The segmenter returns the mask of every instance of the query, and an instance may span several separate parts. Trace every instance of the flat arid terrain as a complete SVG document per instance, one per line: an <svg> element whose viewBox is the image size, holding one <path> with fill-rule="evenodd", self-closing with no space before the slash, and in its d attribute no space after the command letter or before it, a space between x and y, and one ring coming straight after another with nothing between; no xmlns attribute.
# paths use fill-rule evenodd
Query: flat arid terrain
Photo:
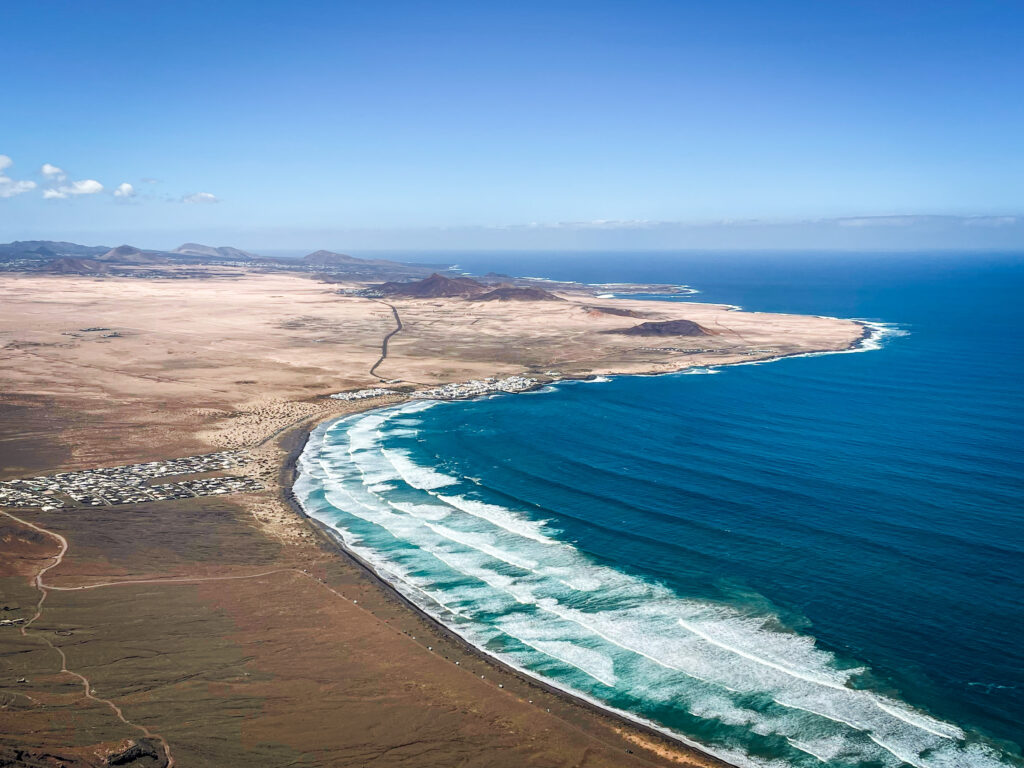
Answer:
<svg viewBox="0 0 1024 768"><path fill-rule="evenodd" d="M190 474L192 481L236 475L256 481L238 492L165 490L145 500L111 504L103 489L67 498L72 483L89 484L89 475L36 483L63 504L0 507L0 766L626 766L711 765L701 754L545 689L476 654L405 604L288 504L290 464L312 426L334 416L405 399L413 391L488 377L525 376L540 382L615 373L656 373L851 347L863 337L864 326L842 319L742 312L723 305L601 297L585 286L494 290L430 296L371 290L366 282L324 281L308 274L219 266L209 274L192 267L187 278L0 273L0 482L244 449L236 465ZM392 394L346 402L328 394L385 386Z"/></svg>

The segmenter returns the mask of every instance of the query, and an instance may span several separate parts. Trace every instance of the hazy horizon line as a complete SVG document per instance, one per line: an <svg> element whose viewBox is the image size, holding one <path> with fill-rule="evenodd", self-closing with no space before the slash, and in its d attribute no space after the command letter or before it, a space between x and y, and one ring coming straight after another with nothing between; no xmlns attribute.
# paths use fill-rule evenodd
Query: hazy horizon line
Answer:
<svg viewBox="0 0 1024 768"><path fill-rule="evenodd" d="M344 251L583 251L607 250L660 251L710 250L719 251L905 251L928 250L959 251L1015 251L1024 249L1024 214L954 215L928 214L900 214L803 219L723 219L701 222L597 219L585 221L535 222L513 224L388 227L326 227L304 226L220 227L215 226L132 229L70 229L50 231L34 227L20 232L9 240L50 240L118 245L144 243L147 248L169 250L188 242L217 243L255 252L300 252L317 243L319 248Z"/></svg>

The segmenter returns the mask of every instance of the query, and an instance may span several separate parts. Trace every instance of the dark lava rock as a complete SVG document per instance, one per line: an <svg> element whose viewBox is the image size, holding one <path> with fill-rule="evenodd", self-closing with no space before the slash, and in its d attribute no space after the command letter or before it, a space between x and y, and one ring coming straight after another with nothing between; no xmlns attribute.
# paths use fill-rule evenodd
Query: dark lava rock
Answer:
<svg viewBox="0 0 1024 768"><path fill-rule="evenodd" d="M44 266L45 271L56 274L92 274L105 273L110 271L110 267L105 263L94 259L82 258L65 257L56 259L48 263Z"/></svg>
<svg viewBox="0 0 1024 768"><path fill-rule="evenodd" d="M508 285L502 285L475 298L478 301L563 301L565 300L543 289L532 287L519 287Z"/></svg>
<svg viewBox="0 0 1024 768"><path fill-rule="evenodd" d="M608 331L608 333L637 336L652 336L656 337L663 336L704 336L711 335L711 332L691 320L682 319L668 321L656 322L645 322L630 328Z"/></svg>
<svg viewBox="0 0 1024 768"><path fill-rule="evenodd" d="M584 306L583 309L592 312L617 316L632 317L636 318L643 317L643 314L630 309L610 307L600 306Z"/></svg>
<svg viewBox="0 0 1024 768"><path fill-rule="evenodd" d="M412 282L390 282L382 284L379 288L380 292L385 295L426 298L472 297L487 292L487 287L476 281L465 277L450 278L437 273L421 280Z"/></svg>
<svg viewBox="0 0 1024 768"><path fill-rule="evenodd" d="M157 740L148 738L141 738L121 753L110 755L107 760L108 765L115 766L133 766L133 768L166 768L168 762L162 746Z"/></svg>

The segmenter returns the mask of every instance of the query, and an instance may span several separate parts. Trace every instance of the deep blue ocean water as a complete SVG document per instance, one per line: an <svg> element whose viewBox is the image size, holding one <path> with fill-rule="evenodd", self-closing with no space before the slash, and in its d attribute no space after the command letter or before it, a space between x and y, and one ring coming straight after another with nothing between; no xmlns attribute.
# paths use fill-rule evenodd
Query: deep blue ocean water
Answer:
<svg viewBox="0 0 1024 768"><path fill-rule="evenodd" d="M303 458L297 491L310 513L328 522L415 600L481 647L550 681L686 737L739 764L947 766L1020 765L1024 693L1024 255L899 255L493 254L458 260L464 269L596 282L643 281L691 284L702 292L689 300L735 303L745 308L883 320L906 334L887 336L878 350L722 368L712 374L618 378L602 383L565 383L542 393L454 403L416 404L330 424L315 434Z"/></svg>

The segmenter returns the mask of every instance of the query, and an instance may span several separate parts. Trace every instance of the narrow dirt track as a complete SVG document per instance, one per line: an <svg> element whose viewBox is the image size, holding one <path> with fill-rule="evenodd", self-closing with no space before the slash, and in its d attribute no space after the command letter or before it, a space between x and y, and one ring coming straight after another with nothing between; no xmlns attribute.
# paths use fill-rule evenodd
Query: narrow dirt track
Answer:
<svg viewBox="0 0 1024 768"><path fill-rule="evenodd" d="M165 752L167 768L173 768L175 762L168 743L162 735L152 732L145 726L131 722L124 715L122 711L113 701L93 695L91 683L87 677L68 668L66 655L62 649L54 644L44 635L32 635L41 640L59 655L61 660L60 672L74 677L81 682L85 698L105 705L110 708L117 718L126 725L143 733L145 737L159 741ZM51 590L60 588L47 586L43 581L43 577L47 572L61 564L69 548L67 540L61 535L22 519L4 510L5 515L19 523L55 539L59 544L60 548L57 554L51 558L52 562L39 570L34 579L34 584L41 594L33 617L20 628L22 636L29 638L28 628L41 617L45 600Z"/></svg>
<svg viewBox="0 0 1024 768"><path fill-rule="evenodd" d="M183 584L250 579L285 573L295 574L314 582L337 597L351 603L353 601L304 569L295 567L284 567L252 574L225 576L122 580L70 587L63 587L45 584L43 578L46 573L61 564L69 549L68 540L61 535L16 516L1 509L2 514L25 526L52 538L59 543L59 552L50 558L51 562L39 570L32 581L40 593L34 616L19 628L22 635L28 639L30 626L42 616L44 603L50 591L78 591L137 584ZM61 660L60 673L71 675L82 683L85 698L106 705L122 723L140 732L147 738L158 741L164 750L167 768L174 768L175 762L168 742L163 736L127 719L120 707L112 701L94 695L91 682L86 676L68 668L66 653L41 634L30 635L42 641L59 655Z"/></svg>

